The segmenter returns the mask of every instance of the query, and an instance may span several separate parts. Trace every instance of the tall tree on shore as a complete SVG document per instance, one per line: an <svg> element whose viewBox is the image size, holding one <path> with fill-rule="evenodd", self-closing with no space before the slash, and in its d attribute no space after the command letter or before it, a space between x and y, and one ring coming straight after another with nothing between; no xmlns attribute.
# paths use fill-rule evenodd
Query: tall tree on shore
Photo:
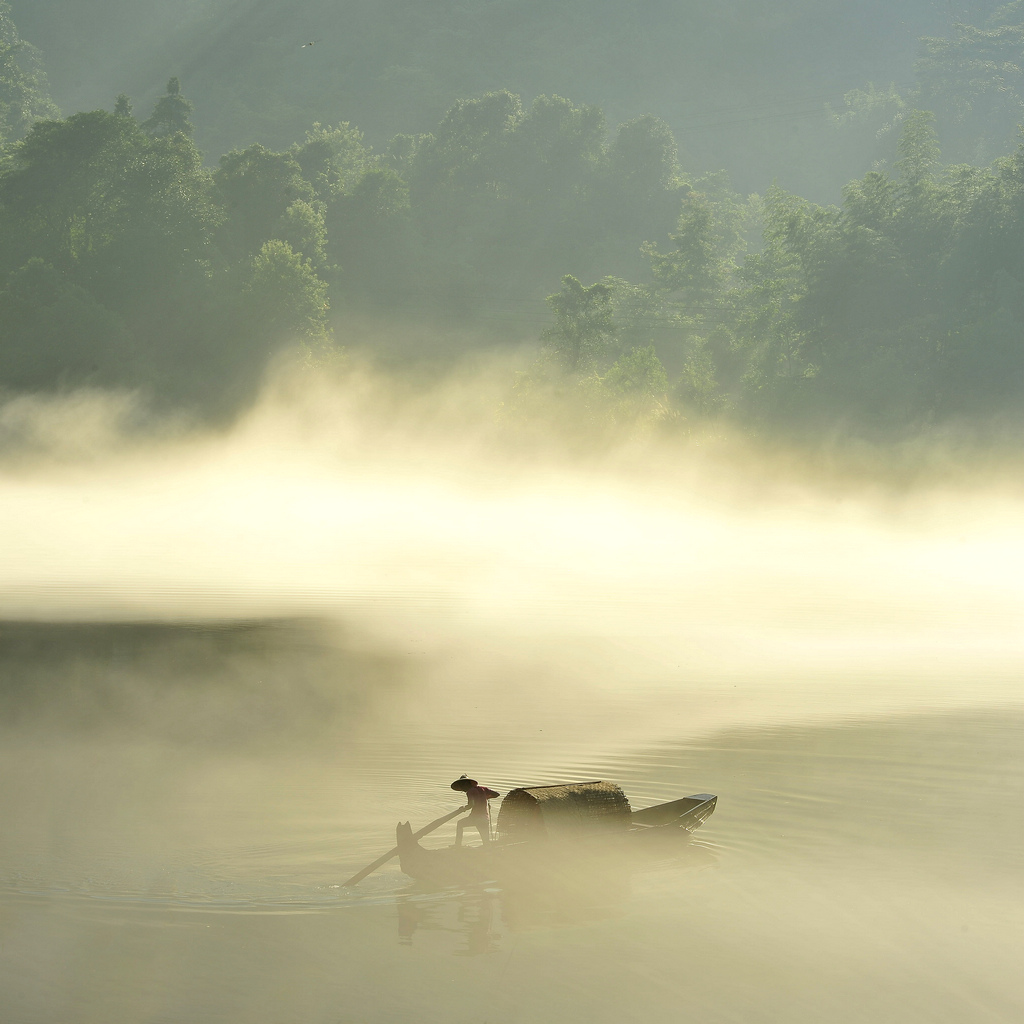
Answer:
<svg viewBox="0 0 1024 1024"><path fill-rule="evenodd" d="M180 133L190 137L194 131L189 116L194 108L192 103L181 96L179 79L173 76L168 82L166 94L157 101L153 113L143 124L144 129L151 135L158 138Z"/></svg>
<svg viewBox="0 0 1024 1024"><path fill-rule="evenodd" d="M555 315L555 324L544 333L544 340L568 373L576 373L586 370L610 345L615 333L612 317L611 287L599 282L585 288L573 275L565 275L562 280L562 290L547 297L547 302Z"/></svg>
<svg viewBox="0 0 1024 1024"><path fill-rule="evenodd" d="M63 121L39 121L14 151L6 171L0 175L0 231L7 240L0 252L0 273L10 272L38 257L118 311L134 307L151 289L162 290L174 279L203 277L211 255L212 233L218 216L210 201L211 181L192 142L179 134L154 140L133 119L102 111L77 114Z"/></svg>
<svg viewBox="0 0 1024 1024"><path fill-rule="evenodd" d="M8 0L0 0L0 148L20 140L36 120L58 116L57 109L48 96L46 78L38 50L21 38L12 19Z"/></svg>

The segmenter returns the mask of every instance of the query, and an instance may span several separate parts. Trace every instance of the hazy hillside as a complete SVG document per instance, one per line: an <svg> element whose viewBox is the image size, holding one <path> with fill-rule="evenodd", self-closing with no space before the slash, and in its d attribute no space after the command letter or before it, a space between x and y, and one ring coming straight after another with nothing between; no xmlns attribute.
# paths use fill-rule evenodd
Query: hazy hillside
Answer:
<svg viewBox="0 0 1024 1024"><path fill-rule="evenodd" d="M666 0L462 0L166 0L159 4L125 0L95 0L87 5L55 0L15 0L12 11L23 35L44 51L55 100L67 112L109 105L123 91L147 109L174 74L197 105L197 143L210 157L257 140L273 148L286 148L314 121L356 123L378 147L396 132L429 132L454 100L504 87L524 96L555 93L603 108L611 125L648 111L667 120L679 142L684 166L695 171L726 167L740 191L761 190L776 176L785 188L819 199L835 200L841 183L868 166L856 166L858 143L836 137L823 106L868 81L910 83L918 36L946 32L956 16L981 20L998 5L990 0L907 0L897 5L874 0L787 0L771 5L744 0L704 4Z"/></svg>
<svg viewBox="0 0 1024 1024"><path fill-rule="evenodd" d="M1017 418L1024 392L1024 249L1024 149L1017 138L1024 107L1024 0L978 11L976 22L950 21L949 11L917 2L898 24L887 8L792 1L767 11L744 1L701 11L663 4L355 2L350 4L177 0L160 5L108 0L91 8L40 2L19 26L0 2L0 393L38 393L84 386L136 389L160 402L229 417L251 401L274 354L297 343L308 365L335 365L341 350L361 346L381 358L397 336L404 368L448 351L436 336L465 328L467 348L536 339L541 356L513 378L502 415L524 424L562 418L589 435L679 427L727 418L751 428L905 436L937 422ZM47 97L43 57L59 104L88 108L57 120ZM409 323L437 330L423 343L407 339ZM44 56L22 42L19 31L47 48Z"/></svg>

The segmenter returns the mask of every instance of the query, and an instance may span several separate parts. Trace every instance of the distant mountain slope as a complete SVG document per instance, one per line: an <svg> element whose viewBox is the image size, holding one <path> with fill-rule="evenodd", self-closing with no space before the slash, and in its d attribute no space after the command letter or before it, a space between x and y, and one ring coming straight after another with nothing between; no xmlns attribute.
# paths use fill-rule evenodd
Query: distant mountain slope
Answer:
<svg viewBox="0 0 1024 1024"><path fill-rule="evenodd" d="M526 97L554 93L604 108L612 124L647 111L663 117L677 133L686 165L696 169L726 166L741 189L761 189L774 176L788 189L826 199L851 173L849 154L834 154L835 138L822 108L868 80L910 82L917 37L947 31L954 9L949 0L781 0L769 5L757 0L508 0L161 0L95 0L87 5L61 0L13 0L14 15L23 35L43 50L56 101L66 110L112 105L114 95L124 91L146 110L173 74L196 105L197 140L212 158L229 148L259 141L282 148L301 136L311 122L351 121L378 146L396 132L428 132L454 99L505 87ZM959 17L983 17L998 4L979 0L955 8Z"/></svg>

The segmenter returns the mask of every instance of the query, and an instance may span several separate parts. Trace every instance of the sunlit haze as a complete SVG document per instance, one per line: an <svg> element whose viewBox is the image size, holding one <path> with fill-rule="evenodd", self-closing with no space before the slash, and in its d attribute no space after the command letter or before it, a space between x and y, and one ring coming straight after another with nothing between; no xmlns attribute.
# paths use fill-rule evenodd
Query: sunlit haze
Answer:
<svg viewBox="0 0 1024 1024"><path fill-rule="evenodd" d="M494 444L493 408L466 400L467 383L453 380L397 409L386 378L355 374L329 383L312 379L274 388L235 428L219 433L188 432L151 442L113 434L120 410L93 396L92 416L107 423L87 458L69 464L41 453L3 478L2 608L9 618L129 619L318 616L341 619L379 638L432 651L500 641L524 656L531 644L565 636L601 637L616 644L631 667L608 663L601 687L671 680L772 678L778 686L829 686L856 676L852 694L828 702L834 713L872 702L932 701L937 688L959 704L1011 696L1024 650L1024 546L1019 534L1021 497L984 480L894 488L841 479L834 465L820 482L812 466L719 439L679 440L573 459L556 446L525 458ZM68 411L57 400L18 410L37 438Z"/></svg>
<svg viewBox="0 0 1024 1024"><path fill-rule="evenodd" d="M642 2L583 0L0 0L0 1024L979 1024L1024 1022L1024 817L1024 4L987 0Z"/></svg>

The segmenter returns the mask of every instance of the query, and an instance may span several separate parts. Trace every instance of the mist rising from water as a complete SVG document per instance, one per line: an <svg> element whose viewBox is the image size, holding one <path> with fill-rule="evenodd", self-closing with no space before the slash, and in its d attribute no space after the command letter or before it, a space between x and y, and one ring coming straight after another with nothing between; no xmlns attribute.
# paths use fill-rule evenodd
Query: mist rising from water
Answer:
<svg viewBox="0 0 1024 1024"><path fill-rule="evenodd" d="M565 434L566 415L523 423L508 412L508 368L478 367L419 391L385 375L351 368L335 375L283 372L252 411L230 430L211 431L165 422L154 428L132 398L79 394L51 400L19 399L0 409L6 447L0 484L0 616L18 619L221 619L310 616L338 619L394 650L430 659L447 689L493 684L509 715L531 686L592 695L631 688L719 692L720 698L702 705L707 728L776 716L846 715L907 706L1014 700L1012 680L1024 660L1024 545L1017 529L1024 502L998 475L952 484L934 472L920 485L894 487L883 474L851 473L708 433L628 433L596 450Z"/></svg>

